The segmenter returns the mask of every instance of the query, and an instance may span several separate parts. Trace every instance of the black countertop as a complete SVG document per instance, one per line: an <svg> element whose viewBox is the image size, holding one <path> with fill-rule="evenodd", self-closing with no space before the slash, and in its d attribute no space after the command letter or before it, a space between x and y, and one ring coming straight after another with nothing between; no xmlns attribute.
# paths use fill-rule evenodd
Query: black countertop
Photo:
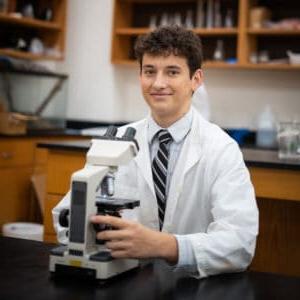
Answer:
<svg viewBox="0 0 300 300"><path fill-rule="evenodd" d="M78 280L69 277L57 278L51 278L48 270L49 258L49 251L53 245L27 240L0 237L0 299L7 300L21 299L40 300L57 299L61 300L76 299L99 299L104 300L108 299L153 300L188 300L192 299L219 300L234 300L238 299L247 300L287 299L292 300L300 299L300 278L257 272L248 272L220 275L199 280L188 276L183 273L175 273L163 264L158 262L146 265L102 283L94 281Z"/></svg>
<svg viewBox="0 0 300 300"><path fill-rule="evenodd" d="M296 170L300 170L300 159L295 159L291 160L287 159L279 159L277 150L264 150L252 148L241 148L244 158L245 162L248 167L259 167L274 168ZM71 151L79 151L86 152L90 145L90 141L63 141L59 142L44 142L38 143L38 147L60 150Z"/></svg>
<svg viewBox="0 0 300 300"><path fill-rule="evenodd" d="M41 148L45 148L57 150L74 151L88 152L87 151L90 146L90 141L88 140L80 140L76 141L70 141L44 142L40 142L36 145Z"/></svg>
<svg viewBox="0 0 300 300"><path fill-rule="evenodd" d="M75 129L54 129L52 130L28 130L26 134L0 134L0 139L3 138L22 138L41 137L53 137L51 136L60 137L77 136L81 136L81 130Z"/></svg>

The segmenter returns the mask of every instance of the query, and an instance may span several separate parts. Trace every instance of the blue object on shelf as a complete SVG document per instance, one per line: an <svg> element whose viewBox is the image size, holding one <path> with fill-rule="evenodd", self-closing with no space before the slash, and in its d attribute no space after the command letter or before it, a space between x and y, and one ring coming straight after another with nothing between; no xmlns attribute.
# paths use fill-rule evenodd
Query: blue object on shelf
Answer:
<svg viewBox="0 0 300 300"><path fill-rule="evenodd" d="M244 142L247 137L252 132L248 129L242 128L238 129L228 129L227 132L240 146L244 144Z"/></svg>
<svg viewBox="0 0 300 300"><path fill-rule="evenodd" d="M226 62L230 64L236 64L237 63L237 59L233 57L231 58L226 59Z"/></svg>

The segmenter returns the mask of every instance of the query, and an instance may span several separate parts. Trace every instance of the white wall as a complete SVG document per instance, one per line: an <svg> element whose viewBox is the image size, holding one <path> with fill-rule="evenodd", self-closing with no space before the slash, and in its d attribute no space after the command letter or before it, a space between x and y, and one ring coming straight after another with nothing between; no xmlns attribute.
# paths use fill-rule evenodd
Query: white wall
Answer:
<svg viewBox="0 0 300 300"><path fill-rule="evenodd" d="M66 53L66 59L64 63L58 64L58 69L70 73L67 118L97 121L132 121L143 117L147 111L140 92L138 81L138 71L133 67L117 66L110 64L110 56L113 4L113 0L70 0L68 10ZM212 120L222 126L227 127L247 127L254 128L256 116L267 103L271 104L274 112L279 120L285 120L297 118L300 122L300 71L264 71L242 70L206 70L205 75L206 85L210 99Z"/></svg>

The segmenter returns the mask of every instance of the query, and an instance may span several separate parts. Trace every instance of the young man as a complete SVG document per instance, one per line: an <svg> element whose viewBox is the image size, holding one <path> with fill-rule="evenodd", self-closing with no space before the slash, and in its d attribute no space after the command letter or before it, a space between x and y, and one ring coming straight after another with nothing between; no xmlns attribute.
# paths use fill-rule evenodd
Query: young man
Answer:
<svg viewBox="0 0 300 300"><path fill-rule="evenodd" d="M162 27L145 36L140 37L137 41L135 51L140 64L140 82L143 94L151 112L147 118L129 125L137 129L136 139L141 147L137 157L127 165L119 169L115 184L118 194L123 195L134 189L142 203L137 213L137 221L109 216L93 216L91 222L109 224L119 230L109 230L98 233L98 238L107 240L106 244L114 258L160 258L174 266L174 270L184 269L191 275L199 278L224 272L240 271L246 269L253 257L258 229L258 214L253 188L240 151L236 143L218 127L204 120L191 106L192 93L202 84L203 76L201 68L202 52L200 40L195 34L179 27ZM63 232L57 223L58 212L70 204L67 196L53 211L55 224L60 238Z"/></svg>

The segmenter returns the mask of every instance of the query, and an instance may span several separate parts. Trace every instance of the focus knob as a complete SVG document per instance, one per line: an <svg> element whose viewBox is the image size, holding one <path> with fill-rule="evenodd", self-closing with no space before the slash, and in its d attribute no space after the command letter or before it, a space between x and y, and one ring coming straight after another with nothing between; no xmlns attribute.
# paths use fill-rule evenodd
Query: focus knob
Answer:
<svg viewBox="0 0 300 300"><path fill-rule="evenodd" d="M65 227L69 227L69 217L68 219L69 213L69 209L63 209L59 214L59 222L60 226Z"/></svg>

